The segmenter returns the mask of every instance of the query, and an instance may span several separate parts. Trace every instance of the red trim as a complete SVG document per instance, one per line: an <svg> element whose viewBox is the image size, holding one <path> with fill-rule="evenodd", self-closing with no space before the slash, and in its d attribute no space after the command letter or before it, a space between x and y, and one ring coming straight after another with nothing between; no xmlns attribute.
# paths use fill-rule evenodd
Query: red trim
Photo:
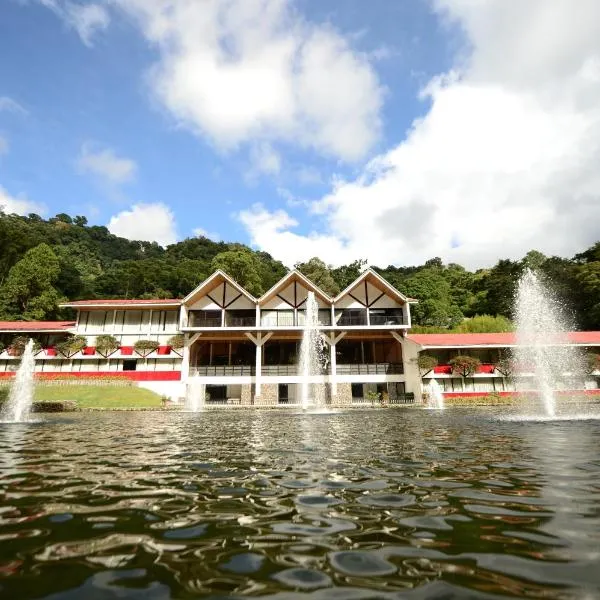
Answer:
<svg viewBox="0 0 600 600"><path fill-rule="evenodd" d="M48 347L50 348L46 348L45 351L46 356L57 356L57 352L56 348L52 347Z"/></svg>
<svg viewBox="0 0 600 600"><path fill-rule="evenodd" d="M171 351L171 346L159 346L157 349L157 354L160 355L169 355Z"/></svg>
<svg viewBox="0 0 600 600"><path fill-rule="evenodd" d="M453 333L433 334L410 334L406 337L414 342L423 346L456 347L490 346L509 346L517 344L517 339L514 332L507 332L505 333L482 333L460 334ZM577 331L575 332L567 332L550 336L549 343L564 344L600 345L600 331Z"/></svg>
<svg viewBox="0 0 600 600"><path fill-rule="evenodd" d="M94 371L90 372L82 371L78 372L42 372L36 373L36 378L47 380L82 379L126 379L134 381L177 381L181 380L181 371L134 371L102 372ZM0 379L8 379L15 376L15 372L0 372Z"/></svg>
<svg viewBox="0 0 600 600"><path fill-rule="evenodd" d="M495 369L495 365L493 364L481 364L478 370L479 373L487 373L489 374L494 373Z"/></svg>
<svg viewBox="0 0 600 600"><path fill-rule="evenodd" d="M120 350L121 355L132 355L134 350L134 347L132 346L122 346L121 345Z"/></svg>
<svg viewBox="0 0 600 600"><path fill-rule="evenodd" d="M82 355L88 356L95 355L96 349L96 348L92 346L90 346L83 348L83 350L81 352Z"/></svg>
<svg viewBox="0 0 600 600"><path fill-rule="evenodd" d="M526 393L536 394L532 392L503 391L505 392L444 392L443 395L445 398L464 397L486 397L492 394L502 397L507 397L523 395ZM595 389L593 390L559 390L555 393L559 395L581 394L588 395L596 395L600 394L600 389Z"/></svg>
<svg viewBox="0 0 600 600"><path fill-rule="evenodd" d="M433 372L437 374L450 374L452 373L452 369L451 365L436 365L438 366L434 367Z"/></svg>

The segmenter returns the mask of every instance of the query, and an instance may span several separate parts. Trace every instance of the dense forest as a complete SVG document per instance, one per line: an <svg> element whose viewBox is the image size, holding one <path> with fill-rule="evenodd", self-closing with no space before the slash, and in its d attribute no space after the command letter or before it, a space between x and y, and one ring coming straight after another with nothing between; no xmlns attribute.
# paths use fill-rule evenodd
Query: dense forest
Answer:
<svg viewBox="0 0 600 600"><path fill-rule="evenodd" d="M260 295L286 274L286 267L267 253L255 251L242 244L218 242L202 237L190 238L164 248L155 243L128 240L111 234L105 226L88 226L86 217L61 214L46 220L35 214L24 216L5 214L0 209L0 320L32 320L66 318L73 315L57 306L63 300L101 298L160 298L183 297L218 267L223 269L254 295ZM572 258L548 257L533 249L521 261L501 260L493 267L472 272L457 264L444 264L440 258L433 258L418 266L372 267L403 293L420 300L413 308L414 321L423 331L503 331L511 329L512 298L518 278L525 268L534 268L545 278L556 296L570 308L575 325L582 329L600 329L600 241ZM334 294L343 289L359 275L366 262L361 259L334 269L318 258L295 266L328 293Z"/></svg>

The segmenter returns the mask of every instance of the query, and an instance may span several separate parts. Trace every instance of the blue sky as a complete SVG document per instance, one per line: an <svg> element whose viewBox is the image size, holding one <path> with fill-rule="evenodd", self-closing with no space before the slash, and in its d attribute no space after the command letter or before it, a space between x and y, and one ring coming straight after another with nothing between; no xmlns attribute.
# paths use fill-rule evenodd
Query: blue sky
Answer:
<svg viewBox="0 0 600 600"><path fill-rule="evenodd" d="M588 225L596 210L597 181L588 168L597 149L596 112L594 106L566 106L559 90L568 81L577 99L594 98L599 91L593 70L583 68L598 58L597 26L584 24L583 41L565 37L558 27L572 17L565 2L554 0L555 7L565 6L536 37L524 25L539 22L545 3L532 0L530 9L512 14L496 0L485 0L476 8L463 0L407 2L343 0L4 0L0 7L0 203L8 211L81 214L123 236L167 243L201 233L228 241L241 241L268 251L288 264L316 255L335 265L365 257L375 264L412 264L436 255L472 266L487 265L504 256L517 257L533 246L549 253L570 254L598 238L598 229ZM557 34L571 63L546 51ZM595 16L594 3L583 2L584 23ZM548 239L548 227L576 231ZM515 64L510 53L525 52L530 59ZM581 159L582 140L589 144L591 156ZM523 28L510 26L512 16L523 21ZM556 178L556 164L562 164L560 182Z"/></svg>

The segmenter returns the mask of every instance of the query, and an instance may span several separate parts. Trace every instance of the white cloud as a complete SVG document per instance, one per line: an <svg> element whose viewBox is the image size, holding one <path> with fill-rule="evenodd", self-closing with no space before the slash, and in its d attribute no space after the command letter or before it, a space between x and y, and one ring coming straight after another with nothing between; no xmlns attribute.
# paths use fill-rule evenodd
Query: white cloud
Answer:
<svg viewBox="0 0 600 600"><path fill-rule="evenodd" d="M93 38L97 32L104 30L110 25L110 17L106 8L100 3L81 3L59 0L39 0L42 5L52 10L69 27L75 30L85 45L89 47L93 45Z"/></svg>
<svg viewBox="0 0 600 600"><path fill-rule="evenodd" d="M132 206L130 210L123 211L112 217L107 226L110 232L118 236L133 240L154 241L163 246L175 243L178 239L174 215L169 207L161 203L149 204L140 203Z"/></svg>
<svg viewBox="0 0 600 600"><path fill-rule="evenodd" d="M7 154L9 150L9 145L10 147L8 140L4 137L0 135L0 156Z"/></svg>
<svg viewBox="0 0 600 600"><path fill-rule="evenodd" d="M11 98L6 96L0 96L0 112L5 111L22 114L27 114L26 108L24 108L17 102Z"/></svg>
<svg viewBox="0 0 600 600"><path fill-rule="evenodd" d="M474 267L488 265L503 257L520 258L532 247L550 254L571 255L596 241L600 232L600 53L600 4L594 0L581 0L574 12L571 0L512 2L501 0L438 0L435 6L444 19L459 25L465 37L465 46L452 71L433 79L423 91L423 98L432 104L426 115L415 122L403 142L374 159L355 181L338 181L330 193L309 208L322 215L325 234L303 236L290 231L297 225L285 212L247 211L241 216L255 244L290 264L307 256L320 255L330 263L345 263L365 256L374 264L416 264L436 255Z"/></svg>
<svg viewBox="0 0 600 600"><path fill-rule="evenodd" d="M6 214L13 214L25 215L30 213L45 214L45 207L37 203L31 201L24 197L16 197L12 196L0 185L0 210Z"/></svg>
<svg viewBox="0 0 600 600"><path fill-rule="evenodd" d="M113 150L109 148L97 148L92 144L86 143L81 147L81 152L77 160L78 168L83 172L90 173L111 184L122 184L130 181L135 178L137 167L136 163L131 159L117 156Z"/></svg>
<svg viewBox="0 0 600 600"><path fill-rule="evenodd" d="M278 152L268 142L261 142L253 146L250 153L251 166L250 177L254 177L260 174L273 175L279 174L281 170L281 158Z"/></svg>
<svg viewBox="0 0 600 600"><path fill-rule="evenodd" d="M362 158L380 136L380 112L383 92L376 74L365 56L353 50L346 38L329 26L314 24L303 19L290 0L115 0L115 4L135 18L146 38L159 49L160 57L149 77L150 86L157 99L181 124L206 137L222 149L232 149L249 142L291 142L343 160L353 161Z"/></svg>
<svg viewBox="0 0 600 600"><path fill-rule="evenodd" d="M200 227L193 229L194 236L199 237L204 237L213 241L217 242L221 240L221 235L216 232L211 232L204 229Z"/></svg>

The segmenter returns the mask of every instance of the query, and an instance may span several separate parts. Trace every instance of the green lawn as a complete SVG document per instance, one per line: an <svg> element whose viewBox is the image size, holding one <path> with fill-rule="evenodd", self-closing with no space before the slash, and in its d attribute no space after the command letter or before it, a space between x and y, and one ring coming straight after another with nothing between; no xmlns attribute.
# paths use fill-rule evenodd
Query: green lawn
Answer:
<svg viewBox="0 0 600 600"><path fill-rule="evenodd" d="M35 387L35 401L53 401L74 400L80 408L100 408L104 409L119 408L158 408L162 407L161 396L151 391L134 386L86 385L45 386L41 384Z"/></svg>

